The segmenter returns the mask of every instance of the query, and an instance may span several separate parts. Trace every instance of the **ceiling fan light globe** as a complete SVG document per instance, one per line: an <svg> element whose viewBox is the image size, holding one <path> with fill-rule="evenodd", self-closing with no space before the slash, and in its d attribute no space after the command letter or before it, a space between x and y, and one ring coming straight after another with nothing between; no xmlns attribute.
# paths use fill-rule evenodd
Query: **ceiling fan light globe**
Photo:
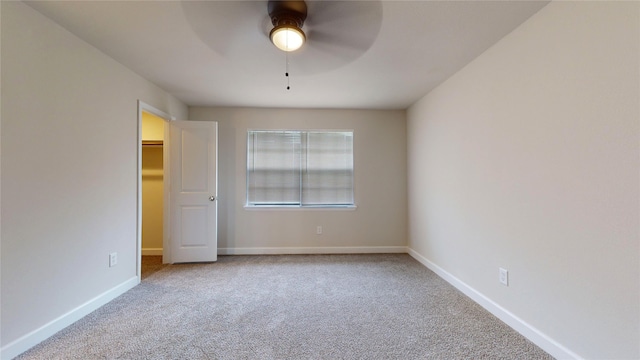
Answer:
<svg viewBox="0 0 640 360"><path fill-rule="evenodd" d="M304 43L306 39L304 32L300 29L296 27L289 25L283 26L277 26L271 31L270 36L272 43L278 48L283 51L288 51L286 52L294 51L300 48Z"/></svg>

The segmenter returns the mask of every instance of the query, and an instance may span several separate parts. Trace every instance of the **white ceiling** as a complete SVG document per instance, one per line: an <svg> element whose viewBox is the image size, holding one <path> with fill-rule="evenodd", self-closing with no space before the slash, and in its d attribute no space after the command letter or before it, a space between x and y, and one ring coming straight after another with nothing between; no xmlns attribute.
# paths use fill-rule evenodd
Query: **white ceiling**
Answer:
<svg viewBox="0 0 640 360"><path fill-rule="evenodd" d="M121 63L191 106L221 106L310 108L404 109L463 67L547 4L545 1L308 1L308 17L304 27L309 42L301 49L289 55L290 90L286 89L286 55L271 44L267 36L271 26L265 1L27 1L29 5Z"/></svg>

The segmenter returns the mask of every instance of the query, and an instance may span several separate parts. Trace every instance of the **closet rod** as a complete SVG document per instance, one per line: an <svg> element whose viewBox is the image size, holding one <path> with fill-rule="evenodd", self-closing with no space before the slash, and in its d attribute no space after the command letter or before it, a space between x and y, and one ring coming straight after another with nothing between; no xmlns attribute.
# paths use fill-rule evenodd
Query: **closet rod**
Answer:
<svg viewBox="0 0 640 360"><path fill-rule="evenodd" d="M142 143L143 146L163 146L163 141L161 140L143 140Z"/></svg>

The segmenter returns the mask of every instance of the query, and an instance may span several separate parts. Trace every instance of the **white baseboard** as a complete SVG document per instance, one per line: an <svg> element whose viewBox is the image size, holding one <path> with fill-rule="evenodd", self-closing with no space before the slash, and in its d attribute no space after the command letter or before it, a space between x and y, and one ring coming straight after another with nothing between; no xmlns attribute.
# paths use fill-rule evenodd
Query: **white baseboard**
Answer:
<svg viewBox="0 0 640 360"><path fill-rule="evenodd" d="M142 248L142 256L162 256L163 254L163 248Z"/></svg>
<svg viewBox="0 0 640 360"><path fill-rule="evenodd" d="M140 282L139 278L136 276L105 292L35 330L8 344L0 349L0 359L11 359L17 356L82 318L112 300L134 287Z"/></svg>
<svg viewBox="0 0 640 360"><path fill-rule="evenodd" d="M498 304L429 260L412 249L408 248L408 254L452 285L516 331L557 359L584 359L569 349L568 349L537 329L521 319Z"/></svg>
<svg viewBox="0 0 640 360"><path fill-rule="evenodd" d="M241 248L218 248L218 255L272 255L295 254L355 254L378 253L407 253L407 247L403 246L378 246L368 247L362 246L364 247L291 247Z"/></svg>

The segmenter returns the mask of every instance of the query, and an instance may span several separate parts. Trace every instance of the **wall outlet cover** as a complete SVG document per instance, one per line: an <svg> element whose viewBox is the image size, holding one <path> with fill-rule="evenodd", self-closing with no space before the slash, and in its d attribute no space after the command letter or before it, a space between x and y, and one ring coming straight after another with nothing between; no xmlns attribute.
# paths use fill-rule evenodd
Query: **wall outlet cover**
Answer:
<svg viewBox="0 0 640 360"><path fill-rule="evenodd" d="M509 286L508 274L508 270L501 268L499 268L499 279L500 283L506 286Z"/></svg>
<svg viewBox="0 0 640 360"><path fill-rule="evenodd" d="M117 253L112 253L110 254L109 255L109 267L115 267L113 266L117 265L118 260L117 259Z"/></svg>

